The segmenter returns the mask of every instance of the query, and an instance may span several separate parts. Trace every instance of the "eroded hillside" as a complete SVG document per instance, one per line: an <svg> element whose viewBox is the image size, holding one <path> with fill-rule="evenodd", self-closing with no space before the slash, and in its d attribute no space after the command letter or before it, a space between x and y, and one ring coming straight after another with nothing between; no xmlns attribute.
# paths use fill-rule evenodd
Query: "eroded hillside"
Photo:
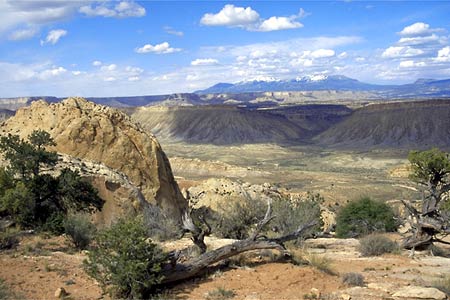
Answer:
<svg viewBox="0 0 450 300"><path fill-rule="evenodd" d="M314 140L321 145L341 147L351 149L380 148L401 148L405 149L440 147L449 148L450 144L450 100L428 100L430 101L410 102L404 102L369 105L357 110L350 116L321 134L315 137Z"/></svg>
<svg viewBox="0 0 450 300"><path fill-rule="evenodd" d="M166 107L141 107L130 111L132 119L140 123L147 129L160 138L197 143L209 143L218 145L256 143L303 143L317 133L323 131L351 113L351 109L341 105L306 105L302 106L286 107L276 109L252 109L228 106Z"/></svg>

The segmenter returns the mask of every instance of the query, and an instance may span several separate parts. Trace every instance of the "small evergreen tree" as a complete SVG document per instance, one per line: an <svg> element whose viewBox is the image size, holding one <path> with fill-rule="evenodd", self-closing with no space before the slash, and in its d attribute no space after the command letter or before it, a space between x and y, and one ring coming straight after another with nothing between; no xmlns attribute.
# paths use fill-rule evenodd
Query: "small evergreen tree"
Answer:
<svg viewBox="0 0 450 300"><path fill-rule="evenodd" d="M78 173L65 168L57 178L47 174L40 174L41 166L51 166L57 163L57 153L46 151L46 147L56 145L50 134L41 130L36 130L31 133L26 141L15 135L4 136L0 138L0 151L9 162L9 169L0 169L0 214L10 214L17 224L23 227L40 227L56 233L63 233L63 221L69 212L83 211L88 212L101 209L104 201L97 195L97 191L87 182L82 179Z"/></svg>

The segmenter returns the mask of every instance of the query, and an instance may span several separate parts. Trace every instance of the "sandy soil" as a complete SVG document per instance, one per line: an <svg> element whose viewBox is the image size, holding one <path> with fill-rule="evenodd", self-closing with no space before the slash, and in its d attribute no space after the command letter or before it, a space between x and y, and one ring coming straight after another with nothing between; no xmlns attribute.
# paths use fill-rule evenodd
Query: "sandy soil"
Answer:
<svg viewBox="0 0 450 300"><path fill-rule="evenodd" d="M266 251L262 253L253 253L235 260L231 267L211 271L209 275L182 283L164 292L165 299L218 299L211 296L219 290L232 291L235 295L233 299L306 299L319 292L323 299L342 299L348 295L354 300L391 299L393 293L403 287L411 285L427 286L439 279L450 275L450 258L437 257L431 256L427 253L418 253L413 257L409 257L407 252L386 255L379 257L361 257L357 249L358 241L354 239L317 239L307 241L304 248L293 250L295 257L307 257L312 255L329 259L329 268L334 275L323 272L314 267L277 261L276 254ZM86 257L84 253L77 252L70 248L63 237L45 239L39 236L29 236L23 239L18 249L0 252L0 276L17 294L22 299L55 299L55 291L62 286L69 294L67 299L107 299L96 282L87 276L82 269L82 261ZM343 275L349 272L359 272L364 278L364 287L347 287L342 281ZM214 247L218 247L228 241L209 239L206 241ZM170 244L170 248L181 245L187 245L188 239Z"/></svg>

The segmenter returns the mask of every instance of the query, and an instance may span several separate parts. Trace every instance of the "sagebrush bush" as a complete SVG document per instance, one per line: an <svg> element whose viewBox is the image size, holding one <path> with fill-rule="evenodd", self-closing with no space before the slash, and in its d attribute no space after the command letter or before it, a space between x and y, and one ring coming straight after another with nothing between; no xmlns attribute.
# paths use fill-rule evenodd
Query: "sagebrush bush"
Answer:
<svg viewBox="0 0 450 300"><path fill-rule="evenodd" d="M5 250L15 248L19 243L19 239L17 236L17 230L12 230L8 229L5 231L0 231L0 250Z"/></svg>
<svg viewBox="0 0 450 300"><path fill-rule="evenodd" d="M96 247L89 251L87 260L85 260L84 265L87 274L97 280L105 291L109 291L112 296L121 298L134 299L143 299L149 297L154 291L154 287L161 282L163 278L162 273L162 265L167 261L168 257L166 253L148 238L147 230L144 225L142 218L138 217L128 221L120 220L108 229L103 230L98 233L95 239Z"/></svg>
<svg viewBox="0 0 450 300"><path fill-rule="evenodd" d="M362 274L353 272L351 272L343 274L342 278L342 282L347 285L352 286L363 286L364 284L364 278Z"/></svg>
<svg viewBox="0 0 450 300"><path fill-rule="evenodd" d="M19 299L19 297L13 292L11 290L6 284L3 279L0 278L0 300L8 300Z"/></svg>
<svg viewBox="0 0 450 300"><path fill-rule="evenodd" d="M219 236L224 238L243 239L247 238L254 228L256 224L264 218L267 208L267 202L260 199L253 199L249 197L245 197L240 200L233 199L228 204L218 211L215 217L216 219L213 232ZM309 195L304 199L294 202L284 197L272 198L272 212L273 218L268 225L271 228L266 228L266 233L272 235L286 235L294 232L302 225L309 223L310 221L317 220L317 225L308 232L316 231L322 224L320 216L320 204L323 199L320 195L307 194Z"/></svg>
<svg viewBox="0 0 450 300"><path fill-rule="evenodd" d="M205 299L210 300L224 300L233 298L237 295L236 294L233 290L228 290L224 288L220 287L219 287L214 290L210 291L206 294Z"/></svg>
<svg viewBox="0 0 450 300"><path fill-rule="evenodd" d="M351 202L345 206L341 208L336 217L336 235L339 237L354 237L363 236L375 232L391 232L396 230L398 225L393 211L391 207L384 203L373 200L368 197L364 197L356 201Z"/></svg>
<svg viewBox="0 0 450 300"><path fill-rule="evenodd" d="M317 231L322 225L320 206L324 199L318 194L313 194L309 193L304 199L294 202L287 198L282 197L274 199L272 203L273 207L273 214L275 217L270 224L271 228L276 231L277 234L282 235L286 235L294 232L301 226L309 223L313 221L317 221L317 225L305 232L305 236L309 233Z"/></svg>
<svg viewBox="0 0 450 300"><path fill-rule="evenodd" d="M333 261L329 258L325 256L321 256L314 254L308 253L304 258L308 264L309 265L327 274L332 275L336 275L336 273L333 269L331 265Z"/></svg>
<svg viewBox="0 0 450 300"><path fill-rule="evenodd" d="M144 209L144 223L148 229L149 236L160 241L164 241L169 240L180 238L182 234L182 230L180 224L172 217L167 214L160 208L154 205L150 205Z"/></svg>
<svg viewBox="0 0 450 300"><path fill-rule="evenodd" d="M397 243L382 235L378 234L371 234L359 240L360 244L359 249L360 253L364 256L378 256L387 253L391 253L399 248Z"/></svg>
<svg viewBox="0 0 450 300"><path fill-rule="evenodd" d="M266 209L266 203L258 199L253 199L249 197L245 197L242 199L232 199L217 212L216 222L213 226L213 232L220 237L224 238L239 239L244 239L248 237L254 224L255 224L264 217Z"/></svg>
<svg viewBox="0 0 450 300"><path fill-rule="evenodd" d="M87 248L91 242L95 233L96 228L92 222L90 221L88 216L83 214L77 214L73 215L69 215L64 221L64 231L76 248L81 250Z"/></svg>

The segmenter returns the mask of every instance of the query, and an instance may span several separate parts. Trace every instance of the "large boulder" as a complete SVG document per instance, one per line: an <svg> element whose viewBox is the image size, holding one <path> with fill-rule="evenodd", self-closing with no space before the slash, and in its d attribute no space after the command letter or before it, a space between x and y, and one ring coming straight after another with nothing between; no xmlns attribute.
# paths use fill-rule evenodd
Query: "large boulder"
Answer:
<svg viewBox="0 0 450 300"><path fill-rule="evenodd" d="M49 132L57 144L53 150L79 158L100 162L127 175L132 183L140 189L145 198L149 203L156 204L168 211L175 217L180 218L187 205L174 179L169 162L159 143L153 135L132 121L127 115L116 109L98 105L81 98L69 98L59 103L49 104L44 101L33 102L30 106L19 109L14 116L1 124L0 129L1 134L18 134L25 139L34 129L41 129Z"/></svg>

